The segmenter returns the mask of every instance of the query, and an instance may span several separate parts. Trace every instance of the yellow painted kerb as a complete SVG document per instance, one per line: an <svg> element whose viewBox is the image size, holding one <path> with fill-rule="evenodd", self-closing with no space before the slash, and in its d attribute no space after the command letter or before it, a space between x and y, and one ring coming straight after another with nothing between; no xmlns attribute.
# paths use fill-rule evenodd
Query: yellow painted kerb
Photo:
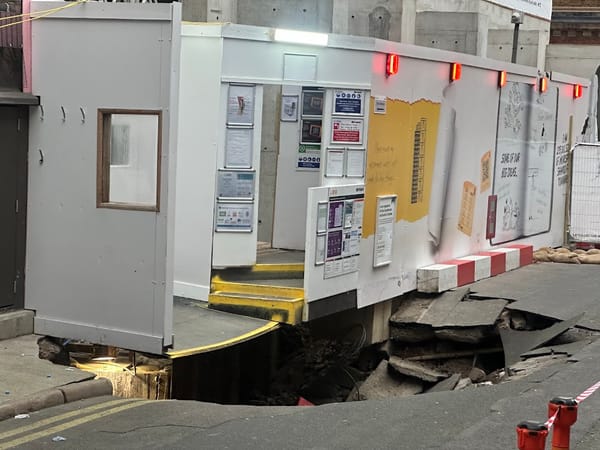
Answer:
<svg viewBox="0 0 600 450"><path fill-rule="evenodd" d="M170 351L166 353L171 359L174 359L221 349L256 338L269 332L273 331L279 327L278 322L269 322L261 327L236 337L212 344L187 349Z"/></svg>

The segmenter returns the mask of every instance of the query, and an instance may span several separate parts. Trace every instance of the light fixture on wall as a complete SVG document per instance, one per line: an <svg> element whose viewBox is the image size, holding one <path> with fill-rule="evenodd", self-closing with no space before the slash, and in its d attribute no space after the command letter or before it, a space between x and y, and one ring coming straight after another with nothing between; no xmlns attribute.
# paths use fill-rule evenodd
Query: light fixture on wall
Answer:
<svg viewBox="0 0 600 450"><path fill-rule="evenodd" d="M573 85L573 97L576 99L581 98L583 94L583 88L581 84L577 84Z"/></svg>
<svg viewBox="0 0 600 450"><path fill-rule="evenodd" d="M547 91L548 85L548 78L544 77L541 77L539 81L539 89L540 93L544 93Z"/></svg>
<svg viewBox="0 0 600 450"><path fill-rule="evenodd" d="M512 49L511 60L512 64L517 62L517 52L519 36L519 28L522 23L523 25L523 19L524 13L519 11L513 11L511 17L511 22L514 26L513 37Z"/></svg>
<svg viewBox="0 0 600 450"><path fill-rule="evenodd" d="M323 33L300 31L296 30L280 29L275 29L273 40L280 42L294 43L310 45L327 46L328 42L328 34Z"/></svg>
<svg viewBox="0 0 600 450"><path fill-rule="evenodd" d="M507 82L507 72L505 71L499 71L498 76L498 86L501 88L505 86Z"/></svg>
<svg viewBox="0 0 600 450"><path fill-rule="evenodd" d="M399 55L395 54L387 54L386 61L386 76L396 75L398 73L399 63Z"/></svg>
<svg viewBox="0 0 600 450"><path fill-rule="evenodd" d="M450 82L458 81L461 77L462 71L462 65L459 63L452 63L450 69Z"/></svg>

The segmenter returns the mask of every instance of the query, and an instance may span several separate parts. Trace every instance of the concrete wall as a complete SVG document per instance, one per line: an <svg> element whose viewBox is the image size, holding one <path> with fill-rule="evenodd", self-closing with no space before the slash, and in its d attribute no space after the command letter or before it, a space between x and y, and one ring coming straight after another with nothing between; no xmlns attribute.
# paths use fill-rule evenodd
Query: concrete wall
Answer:
<svg viewBox="0 0 600 450"><path fill-rule="evenodd" d="M415 44L423 46L476 55L478 52L478 31L479 22L477 13L467 12L444 12L426 11L416 13L415 40Z"/></svg>
<svg viewBox="0 0 600 450"><path fill-rule="evenodd" d="M529 31L525 30L519 32L516 63L536 67L540 48L544 45L540 43L540 38L544 37L543 33L536 31ZM505 61L511 61L513 40L513 31L496 29L490 29L488 32L488 40L487 57L494 59Z"/></svg>
<svg viewBox="0 0 600 450"><path fill-rule="evenodd" d="M325 32L331 32L331 23L333 0L269 0L265 1L249 0L237 0L237 23L251 25L286 28Z"/></svg>
<svg viewBox="0 0 600 450"><path fill-rule="evenodd" d="M596 70L600 64L600 46L583 45L552 44L548 46L546 57L548 71L554 71L583 77L589 79L595 74Z"/></svg>
<svg viewBox="0 0 600 450"><path fill-rule="evenodd" d="M512 9L487 1L471 0L250 0L183 0L183 20L233 22L251 25L289 28L372 37L406 43L414 43L424 46L467 53L509 61L511 56L513 26L511 22ZM521 40L519 48L519 63L544 68L546 50L549 40L550 22L533 16L526 16L521 28Z"/></svg>
<svg viewBox="0 0 600 450"><path fill-rule="evenodd" d="M332 29L334 33L376 37L382 39L397 41L402 41L402 20L403 4L402 0L390 0L386 1L376 0L346 0L344 1L336 0L333 6Z"/></svg>
<svg viewBox="0 0 600 450"><path fill-rule="evenodd" d="M274 208L279 138L278 127L278 116L281 87L277 86L265 85L264 89L263 110L262 114L263 120L261 139L261 154L259 184L258 227L258 240L264 242L271 242L273 233Z"/></svg>
<svg viewBox="0 0 600 450"><path fill-rule="evenodd" d="M182 0L182 16L183 20L190 21L199 22L203 22L207 21L207 0Z"/></svg>

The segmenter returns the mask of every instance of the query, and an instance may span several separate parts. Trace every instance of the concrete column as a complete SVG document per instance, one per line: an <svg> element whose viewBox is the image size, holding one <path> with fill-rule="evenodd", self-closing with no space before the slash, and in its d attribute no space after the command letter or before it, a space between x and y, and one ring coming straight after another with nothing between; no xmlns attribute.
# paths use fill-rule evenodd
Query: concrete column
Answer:
<svg viewBox="0 0 600 450"><path fill-rule="evenodd" d="M538 42L537 68L541 70L545 70L546 62L546 57L547 49L549 45L549 30L540 30L538 33Z"/></svg>
<svg viewBox="0 0 600 450"><path fill-rule="evenodd" d="M207 0L207 22L230 22L237 23L237 0Z"/></svg>
<svg viewBox="0 0 600 450"><path fill-rule="evenodd" d="M482 57L487 57L488 37L489 21L487 15L480 12L478 15L477 38L477 51L476 55Z"/></svg>
<svg viewBox="0 0 600 450"><path fill-rule="evenodd" d="M349 1L350 0L333 0L332 23L332 33L337 34L348 34Z"/></svg>
<svg viewBox="0 0 600 450"><path fill-rule="evenodd" d="M369 343L373 343L382 342L389 339L389 319L392 314L392 299L387 301L381 302L373 305L372 326L371 334Z"/></svg>
<svg viewBox="0 0 600 450"><path fill-rule="evenodd" d="M402 4L401 32L401 42L409 44L415 44L415 34L416 12L416 0L404 0Z"/></svg>

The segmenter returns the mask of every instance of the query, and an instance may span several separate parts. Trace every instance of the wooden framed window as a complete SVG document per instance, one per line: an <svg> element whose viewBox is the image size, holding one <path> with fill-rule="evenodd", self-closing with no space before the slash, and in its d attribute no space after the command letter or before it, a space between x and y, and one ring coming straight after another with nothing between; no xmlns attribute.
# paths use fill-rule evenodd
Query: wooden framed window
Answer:
<svg viewBox="0 0 600 450"><path fill-rule="evenodd" d="M97 137L98 152L97 163L97 207L149 211L159 211L160 203L160 172L162 116L161 111L149 110L99 109Z"/></svg>

